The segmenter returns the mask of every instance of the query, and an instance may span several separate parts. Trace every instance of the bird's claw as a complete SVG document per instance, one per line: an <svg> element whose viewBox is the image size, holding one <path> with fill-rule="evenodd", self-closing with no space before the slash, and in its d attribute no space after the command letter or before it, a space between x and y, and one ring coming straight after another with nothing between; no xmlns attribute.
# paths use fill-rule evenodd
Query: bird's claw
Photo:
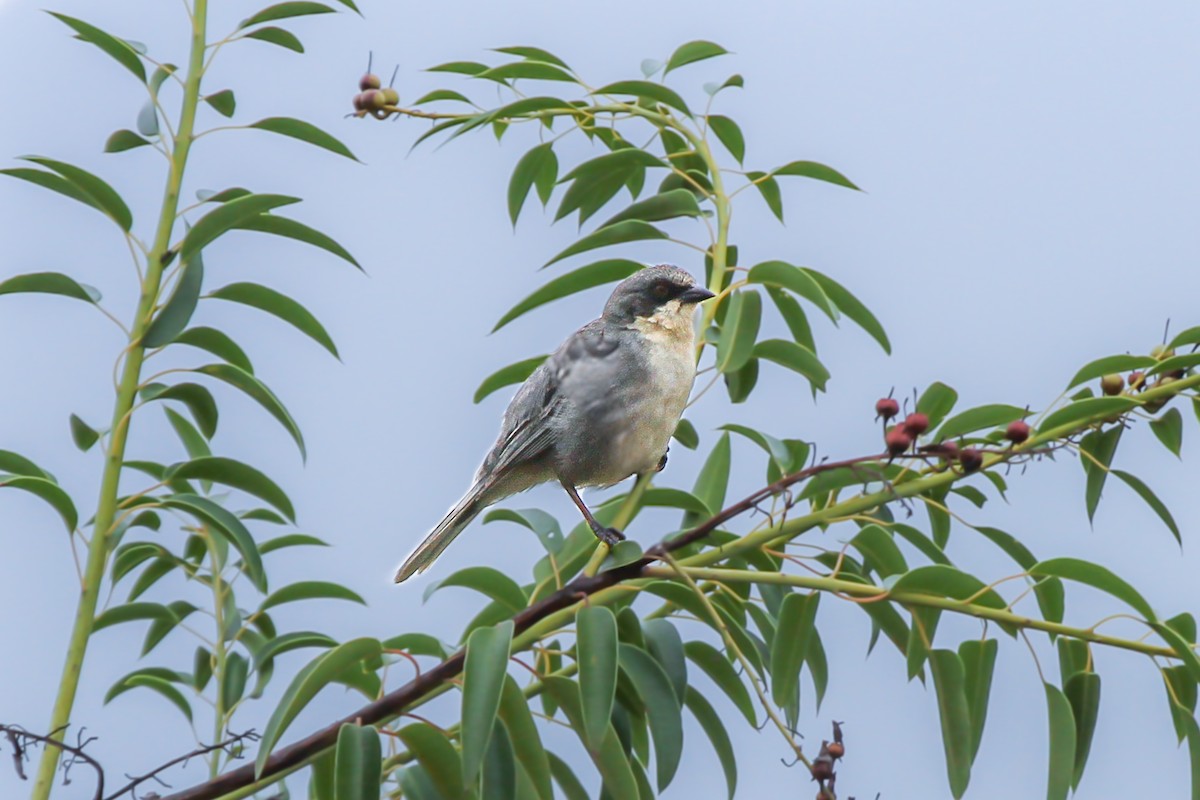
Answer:
<svg viewBox="0 0 1200 800"><path fill-rule="evenodd" d="M656 468L656 472L660 472L664 470L668 462L668 453L664 452Z"/></svg>
<svg viewBox="0 0 1200 800"><path fill-rule="evenodd" d="M597 526L593 528L593 532L600 541L612 548L618 543L626 538L622 532L615 528Z"/></svg>

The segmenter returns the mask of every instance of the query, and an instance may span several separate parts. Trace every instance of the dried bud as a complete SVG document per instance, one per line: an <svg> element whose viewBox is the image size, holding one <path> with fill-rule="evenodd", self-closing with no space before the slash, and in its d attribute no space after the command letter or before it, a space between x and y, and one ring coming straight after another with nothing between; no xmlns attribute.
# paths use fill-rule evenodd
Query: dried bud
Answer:
<svg viewBox="0 0 1200 800"><path fill-rule="evenodd" d="M1017 445L1027 441L1031 432L1030 426L1024 420L1016 420L1008 425L1005 432L1005 438Z"/></svg>
<svg viewBox="0 0 1200 800"><path fill-rule="evenodd" d="M1101 377L1100 386L1103 394L1110 396L1118 395L1123 391L1125 384L1124 378L1119 374L1111 374Z"/></svg>
<svg viewBox="0 0 1200 800"><path fill-rule="evenodd" d="M964 473L971 473L977 471L982 467L983 461L982 454L977 450L973 448L967 448L962 451L959 459Z"/></svg>
<svg viewBox="0 0 1200 800"><path fill-rule="evenodd" d="M918 413L909 414L904 421L903 428L910 436L916 438L929 429L929 420L927 415L918 412Z"/></svg>
<svg viewBox="0 0 1200 800"><path fill-rule="evenodd" d="M885 443L888 451L891 455L896 456L904 453L912 446L913 440L911 436L900 426L896 426L889 430L885 436Z"/></svg>
<svg viewBox="0 0 1200 800"><path fill-rule="evenodd" d="M900 409L898 401L891 397L878 400L875 407L877 418L882 418L885 422L898 415Z"/></svg>
<svg viewBox="0 0 1200 800"><path fill-rule="evenodd" d="M380 88L382 84L380 77L372 73L367 73L362 76L359 83L360 89L364 91L376 89Z"/></svg>
<svg viewBox="0 0 1200 800"><path fill-rule="evenodd" d="M828 754L823 754L812 761L811 773L814 780L823 781L829 780L834 775L833 760Z"/></svg>

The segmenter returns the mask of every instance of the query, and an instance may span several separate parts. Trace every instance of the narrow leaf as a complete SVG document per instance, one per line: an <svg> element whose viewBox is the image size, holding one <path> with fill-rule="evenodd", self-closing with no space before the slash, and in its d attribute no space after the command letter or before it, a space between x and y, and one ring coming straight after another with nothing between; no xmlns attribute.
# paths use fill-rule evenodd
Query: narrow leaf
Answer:
<svg viewBox="0 0 1200 800"><path fill-rule="evenodd" d="M1062 557L1040 562L1027 570L1031 576L1053 576L1086 584L1109 594L1131 606L1149 622L1156 622L1156 617L1149 603L1131 585L1103 566L1078 559Z"/></svg>
<svg viewBox="0 0 1200 800"><path fill-rule="evenodd" d="M771 697L778 706L785 707L795 703L799 687L800 670L813 634L820 595L814 592L809 594L791 593L784 598L778 616L777 634L770 655Z"/></svg>
<svg viewBox="0 0 1200 800"><path fill-rule="evenodd" d="M131 72L142 82L146 82L145 70L138 54L129 43L79 19L55 12L47 12L77 32L79 38L96 46Z"/></svg>
<svg viewBox="0 0 1200 800"><path fill-rule="evenodd" d="M193 314L199 298L204 276L204 268L201 254L197 251L193 257L185 262L172 294L151 322L142 338L142 346L149 348L161 347L170 343L185 329Z"/></svg>
<svg viewBox="0 0 1200 800"><path fill-rule="evenodd" d="M47 478L29 475L12 475L0 477L0 488L8 488L17 489L31 493L48 503L62 518L69 533L73 532L78 524L78 514L71 498L58 484Z"/></svg>
<svg viewBox="0 0 1200 800"><path fill-rule="evenodd" d="M949 650L937 649L930 652L929 657L938 706L949 781L952 794L955 798L961 798L966 791L970 779L972 739L972 732L969 707L966 695L964 667L957 653Z"/></svg>
<svg viewBox="0 0 1200 800"><path fill-rule="evenodd" d="M632 95L668 105L691 117L691 112L681 97L674 91L660 84L647 81L627 80L609 84L596 90L591 94L598 95Z"/></svg>
<svg viewBox="0 0 1200 800"><path fill-rule="evenodd" d="M269 117L246 126L267 131L294 138L353 160L358 161L357 157L339 140L312 124L301 120L287 117Z"/></svg>
<svg viewBox="0 0 1200 800"><path fill-rule="evenodd" d="M1181 532L1169 510L1151 489L1135 476L1122 470L1112 469L1111 473L1123 481L1139 495L1155 512L1172 533L1180 545L1182 545Z"/></svg>
<svg viewBox="0 0 1200 800"><path fill-rule="evenodd" d="M500 369L483 380L474 395L473 402L478 403L494 392L503 387L522 382L532 374L545 360L548 356L540 355L514 363Z"/></svg>
<svg viewBox="0 0 1200 800"><path fill-rule="evenodd" d="M1181 451L1183 427L1182 416L1177 408L1172 408L1158 418L1151 420L1150 425L1152 431L1162 444L1177 457L1181 457Z"/></svg>
<svg viewBox="0 0 1200 800"><path fill-rule="evenodd" d="M134 132L126 129L121 129L111 134L105 143L104 152L111 153L121 152L143 146L151 145L151 142Z"/></svg>
<svg viewBox="0 0 1200 800"><path fill-rule="evenodd" d="M0 295L16 293L41 293L61 295L94 304L100 300L100 294L95 288L77 282L65 274L50 272L41 272L16 275L0 283Z"/></svg>
<svg viewBox="0 0 1200 800"><path fill-rule="evenodd" d="M250 38L270 43L298 53L304 53L304 48L300 40L288 30L273 26L260 28L245 34L245 38Z"/></svg>
<svg viewBox="0 0 1200 800"><path fill-rule="evenodd" d="M285 427L296 443L303 457L307 456L303 438L299 428L287 410L274 394L259 380L252 375L231 364L209 364L197 368L193 371L221 380L242 391L262 406Z"/></svg>
<svg viewBox="0 0 1200 800"><path fill-rule="evenodd" d="M795 342L779 339L768 339L756 344L753 351L755 357L774 362L793 370L806 378L815 390L824 391L830 376L829 372L813 353Z"/></svg>
<svg viewBox="0 0 1200 800"><path fill-rule="evenodd" d="M357 593L342 585L323 581L299 581L283 587L271 593L260 605L259 610L263 611L282 604L301 600L322 599L337 599L350 601L366 606L366 601Z"/></svg>
<svg viewBox="0 0 1200 800"><path fill-rule="evenodd" d="M682 754L683 738L680 702L670 680L658 662L644 650L630 644L622 643L619 647L619 660L622 671L630 678L647 713L655 752L657 787L660 792L669 785L675 774Z"/></svg>
<svg viewBox="0 0 1200 800"><path fill-rule="evenodd" d="M265 214L246 219L233 227L238 229L258 231L297 240L327 251L349 262L361 271L362 267L350 253L335 240L321 232L295 220L271 214Z"/></svg>
<svg viewBox="0 0 1200 800"><path fill-rule="evenodd" d="M325 329L313 314L298 302L288 296L260 284L245 282L237 282L212 291L207 297L240 303L264 311L288 323L321 345L333 355L340 358L336 346Z"/></svg>
<svg viewBox="0 0 1200 800"><path fill-rule="evenodd" d="M344 723L339 729L334 752L334 794L332 800L378 800L380 795L382 751L378 732L373 727Z"/></svg>
<svg viewBox="0 0 1200 800"><path fill-rule="evenodd" d="M87 202L114 220L127 233L132 227L132 214L122 198L110 185L94 174L68 163L40 157L29 157L24 159L52 170L61 176L87 198Z"/></svg>
<svg viewBox="0 0 1200 800"><path fill-rule="evenodd" d="M467 641L463 685L461 718L462 722L462 782L468 789L474 785L484 761L499 709L510 651L513 629L512 621L506 621L494 627L478 628L471 633Z"/></svg>
<svg viewBox="0 0 1200 800"><path fill-rule="evenodd" d="M246 527L236 516L223 507L209 499L195 495L185 494L176 494L160 499L160 504L166 507L181 510L210 525L215 531L224 535L242 556L247 576L255 587L265 593L267 589L267 579L256 543Z"/></svg>
<svg viewBox="0 0 1200 800"><path fill-rule="evenodd" d="M709 125L721 143L737 161L739 165L743 163L745 152L745 141L741 130L735 121L723 115L708 115L707 120Z"/></svg>
<svg viewBox="0 0 1200 800"><path fill-rule="evenodd" d="M206 246L223 234L250 219L275 208L299 202L299 198L270 194L251 194L238 197L223 203L218 207L199 219L186 235L180 248L180 257L187 263Z"/></svg>
<svg viewBox="0 0 1200 800"><path fill-rule="evenodd" d="M752 291L740 291L732 294L729 299L729 305L721 331L721 337L717 346L718 350L716 364L718 371L722 373L731 372L741 369L749 360L754 351L761 321L762 300L761 295Z"/></svg>
<svg viewBox="0 0 1200 800"><path fill-rule="evenodd" d="M1047 703L1049 723L1049 769L1047 795L1047 800L1066 800L1071 789L1074 772L1076 749L1076 730L1071 704L1063 692L1047 682L1044 686Z"/></svg>
<svg viewBox="0 0 1200 800"><path fill-rule="evenodd" d="M720 717L707 700L694 686L687 686L685 704L704 730L718 757L726 781L729 800L733 800L737 784L737 763L730 738Z"/></svg>
<svg viewBox="0 0 1200 800"><path fill-rule="evenodd" d="M266 7L240 23L237 28L242 29L265 22L294 17L319 14L334 13L334 9L321 3L313 2L296 1L294 2L283 2Z"/></svg>
<svg viewBox="0 0 1200 800"><path fill-rule="evenodd" d="M958 655L964 668L964 689L971 729L971 735L969 755L972 764L975 760L980 746L987 715L990 692L998 648L998 643L994 638L981 641L972 639L959 645Z"/></svg>
<svg viewBox="0 0 1200 800"><path fill-rule="evenodd" d="M729 52L719 45L710 41L696 40L684 44L677 48L668 60L664 72L664 76L673 70L698 61L726 54Z"/></svg>
<svg viewBox="0 0 1200 800"><path fill-rule="evenodd" d="M535 308L570 295L595 287L622 280L642 269L645 265L626 259L610 259L593 263L554 279L519 302L501 317L491 332L495 332L510 322Z"/></svg>
<svg viewBox="0 0 1200 800"><path fill-rule="evenodd" d="M937 431L938 441L957 438L965 434L981 430L994 428L1024 417L1028 413L1025 409L1003 404L991 404L970 409L947 419Z"/></svg>
<svg viewBox="0 0 1200 800"><path fill-rule="evenodd" d="M618 644L616 618L607 607L588 605L577 612L579 679L584 737L590 749L599 750L609 728L617 681Z"/></svg>
<svg viewBox="0 0 1200 800"><path fill-rule="evenodd" d="M1149 356L1115 355L1092 361L1079 370L1067 385L1066 390L1069 390L1083 383L1109 374L1146 368L1155 364L1156 360Z"/></svg>

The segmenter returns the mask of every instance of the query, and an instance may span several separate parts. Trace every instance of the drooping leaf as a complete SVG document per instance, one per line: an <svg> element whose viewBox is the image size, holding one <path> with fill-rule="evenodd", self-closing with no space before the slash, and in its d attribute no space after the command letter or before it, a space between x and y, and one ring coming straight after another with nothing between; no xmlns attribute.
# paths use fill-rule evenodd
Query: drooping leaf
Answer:
<svg viewBox="0 0 1200 800"><path fill-rule="evenodd" d="M656 765L657 787L660 792L666 788L674 777L682 754L683 738L680 703L670 679L658 662L643 649L623 642L619 647L619 661L621 669L630 679L646 710L654 745Z"/></svg>
<svg viewBox="0 0 1200 800"><path fill-rule="evenodd" d="M598 745L588 745L590 754L599 771L607 789L616 798L639 798L638 788L627 758L616 732L606 718L607 728ZM581 700L581 688L567 678L550 676L543 679L544 686L566 714L576 732L585 743L589 741L584 733L587 727L584 715L587 699ZM562 781L556 758L551 757L551 768L561 787ZM614 674L616 661L614 652Z"/></svg>
<svg viewBox="0 0 1200 800"><path fill-rule="evenodd" d="M748 282L786 289L810 301L820 309L833 321L837 322L837 313L829 297L812 273L782 261L775 260L760 263L751 268L746 277Z"/></svg>
<svg viewBox="0 0 1200 800"><path fill-rule="evenodd" d="M729 800L734 799L737 783L737 762L731 742L722 720L712 706L694 686L687 686L685 704L704 730L717 755L725 777Z"/></svg>
<svg viewBox="0 0 1200 800"><path fill-rule="evenodd" d="M1097 673L1089 671L1075 673L1065 682L1063 691L1070 704L1074 718L1076 737L1071 785L1073 789L1077 789L1086 765L1098 716L1101 693L1101 679Z"/></svg>
<svg viewBox="0 0 1200 800"><path fill-rule="evenodd" d="M1148 486L1137 477L1122 470L1112 469L1111 473L1120 479L1136 492L1154 511L1173 534L1179 544L1182 545L1182 537L1178 525L1167 507Z"/></svg>
<svg viewBox="0 0 1200 800"><path fill-rule="evenodd" d="M181 272L170 297L151 322L142 338L141 345L148 348L162 347L170 343L185 329L193 314L199 298L204 276L204 267L201 253L197 252L190 260L184 262Z"/></svg>
<svg viewBox="0 0 1200 800"><path fill-rule="evenodd" d="M1076 751L1076 734L1075 723L1070 702L1060 689L1047 682L1044 686L1047 703L1049 723L1049 768L1047 800L1066 800L1072 785Z"/></svg>
<svg viewBox="0 0 1200 800"><path fill-rule="evenodd" d="M180 247L180 258L185 262L189 262L205 247L227 231L240 225L252 218L279 207L299 202L299 198L282 195L268 194L249 194L232 199L225 202L199 219L186 235Z"/></svg>
<svg viewBox="0 0 1200 800"><path fill-rule="evenodd" d="M30 161L53 171L63 178L83 197L84 201L106 214L126 232L132 228L132 215L127 205L113 187L94 174L68 163L41 157L27 157L23 160ZM7 170L7 174L14 174L13 170Z"/></svg>
<svg viewBox="0 0 1200 800"><path fill-rule="evenodd" d="M105 697L105 704L129 689L140 687L152 690L176 707L190 722L193 718L191 706L181 691L173 685L172 681L157 671L139 670L126 676L113 685Z"/></svg>
<svg viewBox="0 0 1200 800"><path fill-rule="evenodd" d="M969 783L972 758L973 735L970 716L970 708L966 695L964 667L957 653L949 650L935 649L930 652L929 659L936 693L949 781L952 795L957 799L963 796Z"/></svg>
<svg viewBox="0 0 1200 800"><path fill-rule="evenodd" d="M509 214L514 227L530 190L536 185L544 206L547 201L557 179L558 161L553 149L553 143L543 143L532 148L518 161L510 179L507 198Z"/></svg>
<svg viewBox="0 0 1200 800"><path fill-rule="evenodd" d="M964 669L964 690L971 730L969 755L971 763L975 760L981 743L987 715L990 692L998 648L998 642L994 639L965 641L959 645L958 654Z"/></svg>
<svg viewBox="0 0 1200 800"><path fill-rule="evenodd" d="M1081 459L1086 475L1085 504L1089 521L1092 521L1109 474L1109 468L1113 459L1123 431L1123 426L1114 426L1104 431L1093 431L1084 436L1080 445Z"/></svg>
<svg viewBox="0 0 1200 800"><path fill-rule="evenodd" d="M681 418L672 437L687 449L694 450L699 446L699 436L693 424L687 419Z"/></svg>
<svg viewBox="0 0 1200 800"><path fill-rule="evenodd" d="M227 118L232 117L236 109L236 99L232 90L224 89L209 95L204 96L202 99L212 107L216 111Z"/></svg>
<svg viewBox="0 0 1200 800"><path fill-rule="evenodd" d="M480 628L473 631L467 639L461 716L462 724L462 780L465 788L473 786L482 767L498 714L510 651L513 629L511 619L494 627Z"/></svg>
<svg viewBox="0 0 1200 800"><path fill-rule="evenodd" d="M441 580L429 585L423 593L423 602L427 601L436 592L443 588L457 586L475 590L504 605L509 612L514 614L524 609L528 602L525 592L512 578L497 569L486 566L476 566L462 569Z"/></svg>
<svg viewBox="0 0 1200 800"><path fill-rule="evenodd" d="M685 102L677 93L663 85L649 81L627 80L609 84L596 90L591 94L598 95L630 95L664 104L691 116L690 110Z"/></svg>
<svg viewBox="0 0 1200 800"><path fill-rule="evenodd" d="M698 204L694 193L688 189L681 188L663 192L634 203L601 224L601 229L623 221L631 219L651 222L686 217L700 217L703 213Z"/></svg>
<svg viewBox="0 0 1200 800"><path fill-rule="evenodd" d="M122 152L151 144L151 142L134 132L126 129L116 130L106 141L103 152L110 153Z"/></svg>
<svg viewBox="0 0 1200 800"><path fill-rule="evenodd" d="M1158 418L1151 420L1150 425L1152 431L1162 444L1177 457L1181 457L1182 434L1183 430L1182 416L1177 408L1171 408Z"/></svg>
<svg viewBox="0 0 1200 800"><path fill-rule="evenodd" d="M382 754L379 735L374 727L345 723L339 729L335 747L334 774L334 796L329 800L378 800L380 793Z"/></svg>
<svg viewBox="0 0 1200 800"><path fill-rule="evenodd" d="M282 424L296 443L301 453L302 457L306 457L306 450L300 429L287 410L275 395L256 377L231 364L209 364L194 369L193 371L221 380L240 390L258 403Z"/></svg>
<svg viewBox="0 0 1200 800"><path fill-rule="evenodd" d="M1137 402L1130 397L1096 397L1079 400L1046 416L1042 421L1039 430L1044 435L1054 437L1057 433L1056 429L1074 426L1085 420L1113 419L1136 406Z"/></svg>
<svg viewBox="0 0 1200 800"><path fill-rule="evenodd" d="M1156 360L1149 356L1115 355L1093 361L1081 368L1071 380L1066 388L1067 391L1083 383L1109 374L1146 368L1155 364Z"/></svg>
<svg viewBox="0 0 1200 800"><path fill-rule="evenodd" d="M266 22L287 18L310 15L334 13L334 9L321 3L297 0L289 2L282 2L264 8L241 22L237 28L242 29Z"/></svg>
<svg viewBox="0 0 1200 800"><path fill-rule="evenodd" d="M264 214L247 218L233 227L237 229L257 231L293 239L327 251L352 264L361 271L362 267L346 249L328 235L295 220L271 214Z"/></svg>
<svg viewBox="0 0 1200 800"><path fill-rule="evenodd" d="M492 330L494 332L531 310L545 304L585 290L624 279L642 269L644 265L627 259L609 259L593 263L575 270L552 280L519 302L503 315Z"/></svg>
<svg viewBox="0 0 1200 800"><path fill-rule="evenodd" d="M703 502L708 509L720 509L724 507L731 466L731 447L729 435L726 431L720 438L710 453L697 477L692 493ZM702 521L699 515L692 513L685 513L681 527L686 529Z"/></svg>
<svg viewBox="0 0 1200 800"><path fill-rule="evenodd" d="M836 305L838 309L879 343L885 353L891 354L890 341L882 325L868 308L843 286L822 273L807 268L803 270L818 283L828 298Z"/></svg>
<svg viewBox="0 0 1200 800"><path fill-rule="evenodd" d="M0 283L0 295L16 293L41 293L61 295L94 304L100 300L100 292L94 288L77 282L65 274L50 272L41 272L16 275Z"/></svg>
<svg viewBox="0 0 1200 800"><path fill-rule="evenodd" d="M522 382L532 374L546 359L547 355L539 355L504 367L484 379L477 389L473 397L473 402L477 404L489 395L503 387Z"/></svg>
<svg viewBox="0 0 1200 800"><path fill-rule="evenodd" d="M859 188L845 176L836 170L823 164L817 162L800 160L791 162L772 171L772 176L791 176L804 177L825 182L852 189L858 190Z"/></svg>
<svg viewBox="0 0 1200 800"><path fill-rule="evenodd" d="M245 38L250 38L270 43L298 53L304 53L304 48L300 40L292 33L285 29L273 26L268 26L253 30L245 34Z"/></svg>
<svg viewBox="0 0 1200 800"><path fill-rule="evenodd" d="M357 157L339 140L312 124L302 120L286 117L268 117L246 126L248 127L271 132L299 140L353 160L358 161Z"/></svg>
<svg viewBox="0 0 1200 800"><path fill-rule="evenodd" d="M753 355L758 358L774 362L793 370L807 379L816 391L824 391L826 384L830 377L830 373L811 351L794 342L780 339L768 339L757 343L753 350Z"/></svg>
<svg viewBox="0 0 1200 800"><path fill-rule="evenodd" d="M320 581L299 581L285 586L271 593L260 605L259 610L263 611L282 604L301 600L320 599L337 599L350 601L366 606L366 601L357 593L346 587L335 583Z"/></svg>
<svg viewBox="0 0 1200 800"><path fill-rule="evenodd" d="M216 433L219 417L216 402L207 388L195 383L186 382L167 386L160 384L152 384L144 388L140 394L144 402L159 400L176 400L187 406L204 437L210 439ZM189 442L187 435L181 433L181 437L189 447L189 454L198 457L192 450L199 449L203 451L202 455L209 455L208 445L201 443L196 446Z"/></svg>
<svg viewBox="0 0 1200 800"><path fill-rule="evenodd" d="M400 729L397 734L401 740L427 773L436 792L429 797L436 797L442 800L465 800L473 795L463 788L461 760L458 752L442 732L425 723L415 723Z"/></svg>
<svg viewBox="0 0 1200 800"><path fill-rule="evenodd" d="M50 10L49 14L75 30L80 39L94 45L118 62L144 83L146 82L145 70L137 52L129 43L110 34L84 21Z"/></svg>
<svg viewBox="0 0 1200 800"><path fill-rule="evenodd" d="M759 192L771 211L780 222L784 222L781 190L776 179L767 173L760 171L747 171L746 176Z"/></svg>
<svg viewBox="0 0 1200 800"><path fill-rule="evenodd" d="M730 662L708 643L696 640L687 642L684 646L685 655L710 678L742 714L751 726L757 728L757 720L754 706L747 688Z"/></svg>
<svg viewBox="0 0 1200 800"><path fill-rule="evenodd" d="M256 588L265 593L267 589L267 579L256 543L242 521L229 511L208 498L187 494L175 494L163 498L159 501L161 505L188 513L202 522L209 524L217 532L223 535L238 551L242 557L247 577Z"/></svg>
<svg viewBox="0 0 1200 800"><path fill-rule="evenodd" d="M48 478L31 475L0 476L0 488L9 488L22 490L38 497L50 505L62 518L69 534L78 526L78 514L71 498L58 484Z"/></svg>
<svg viewBox="0 0 1200 800"><path fill-rule="evenodd" d="M243 349L226 334L218 329L204 326L196 326L183 331L175 337L174 343L187 345L201 349L213 354L248 373L253 374L253 366Z"/></svg>
<svg viewBox="0 0 1200 800"><path fill-rule="evenodd" d="M340 358L336 346L325 329L313 314L302 305L290 297L263 285L249 282L236 282L215 290L205 297L234 302L256 308L272 315L288 323L318 343L333 355Z"/></svg>
<svg viewBox="0 0 1200 800"><path fill-rule="evenodd" d="M505 674L498 714L508 732L516 759L536 789L538 800L553 800L551 781L550 763L525 697L515 680Z"/></svg>
<svg viewBox="0 0 1200 800"><path fill-rule="evenodd" d="M799 676L815 627L815 620L820 598L819 593L814 592L809 594L791 593L784 597L779 613L777 632L770 656L771 695L775 703L783 708L795 703L799 689Z"/></svg>
<svg viewBox="0 0 1200 800"><path fill-rule="evenodd" d="M734 120L722 115L707 115L708 124L719 140L740 165L743 161L745 153L745 141L741 129Z"/></svg>
<svg viewBox="0 0 1200 800"><path fill-rule="evenodd" d="M588 605L577 612L577 641L582 722L584 737L590 749L599 750L609 729L617 681L618 644L616 619L611 610L603 606Z"/></svg>
<svg viewBox="0 0 1200 800"><path fill-rule="evenodd" d="M666 64L664 71L664 76L673 70L698 61L726 54L730 52L714 42L702 40L696 40L681 45L673 52Z"/></svg>
<svg viewBox="0 0 1200 800"><path fill-rule="evenodd" d="M923 392L917 402L916 411L927 415L930 429L936 429L953 408L957 401L958 395L954 389L940 382L934 382Z"/></svg>
<svg viewBox="0 0 1200 800"><path fill-rule="evenodd" d="M752 291L740 291L732 294L729 299L729 307L721 330L716 363L717 370L722 373L737 371L745 365L754 351L760 325L762 304L761 295Z"/></svg>
<svg viewBox="0 0 1200 800"><path fill-rule="evenodd" d="M75 414L71 414L69 418L69 423L72 439L78 449L86 453L100 438L100 433L90 426Z"/></svg>
<svg viewBox="0 0 1200 800"><path fill-rule="evenodd" d="M359 638L344 643L313 660L298 673L281 698L264 730L255 762L255 775L261 775L271 752L294 719L322 688L338 678L349 668L367 659L377 659L381 653L379 641L371 638Z"/></svg>
<svg viewBox="0 0 1200 800"><path fill-rule="evenodd" d="M1060 557L1040 562L1027 570L1031 576L1053 576L1086 584L1109 594L1131 606L1149 622L1156 622L1156 617L1150 605L1137 590L1121 578L1103 566L1075 558Z"/></svg>

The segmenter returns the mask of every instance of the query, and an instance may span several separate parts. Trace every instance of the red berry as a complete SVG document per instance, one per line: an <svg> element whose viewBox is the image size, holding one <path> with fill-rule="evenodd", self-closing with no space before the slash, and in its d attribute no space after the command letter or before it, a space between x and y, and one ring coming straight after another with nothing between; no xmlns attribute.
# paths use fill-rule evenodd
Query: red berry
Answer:
<svg viewBox="0 0 1200 800"><path fill-rule="evenodd" d="M365 93L359 93L354 96L353 101L353 106L357 112L366 110L370 107L367 101Z"/></svg>
<svg viewBox="0 0 1200 800"><path fill-rule="evenodd" d="M898 401L892 398L881 398L875 405L877 418L881 418L886 421L898 415L900 409Z"/></svg>
<svg viewBox="0 0 1200 800"><path fill-rule="evenodd" d="M888 452L894 456L900 455L907 451L912 445L913 441L912 437L901 427L897 426L888 431L885 437L885 442Z"/></svg>
<svg viewBox="0 0 1200 800"><path fill-rule="evenodd" d="M1141 385L1144 379L1144 373L1140 371L1135 371L1130 373L1128 380L1128 384L1132 390L1132 388L1142 388Z"/></svg>
<svg viewBox="0 0 1200 800"><path fill-rule="evenodd" d="M918 413L909 414L904 421L903 426L904 430L911 436L916 438L929 429L929 420L927 415L918 412Z"/></svg>
<svg viewBox="0 0 1200 800"><path fill-rule="evenodd" d="M977 471L982 467L983 461L982 454L977 450L973 448L968 448L963 450L960 456L960 462L965 473L971 473Z"/></svg>
<svg viewBox="0 0 1200 800"><path fill-rule="evenodd" d="M952 460L959 458L959 446L957 442L953 441L947 441L940 444L940 447L945 457Z"/></svg>
<svg viewBox="0 0 1200 800"><path fill-rule="evenodd" d="M1016 420L1009 424L1005 433L1005 438L1017 445L1026 441L1029 437L1031 433L1031 428L1024 420Z"/></svg>
<svg viewBox="0 0 1200 800"><path fill-rule="evenodd" d="M360 79L359 85L361 90L365 91L373 89L379 89L382 84L380 77L372 73L368 73L363 75Z"/></svg>

